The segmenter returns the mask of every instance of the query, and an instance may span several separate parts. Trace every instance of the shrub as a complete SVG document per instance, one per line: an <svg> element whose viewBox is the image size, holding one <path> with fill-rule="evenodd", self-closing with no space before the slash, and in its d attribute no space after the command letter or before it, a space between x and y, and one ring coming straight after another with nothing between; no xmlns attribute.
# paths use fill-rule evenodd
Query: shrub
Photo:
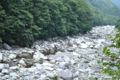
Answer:
<svg viewBox="0 0 120 80"><path fill-rule="evenodd" d="M113 80L115 80L120 79L120 52L116 53L111 52L109 48L105 47L103 50L103 54L104 52L110 59L110 61L108 62L103 62L103 66L107 66L107 68L103 68L103 70L104 72L110 74L108 75L112 76ZM116 34L116 37L113 39L112 40L113 44L112 42L112 45L109 47L114 48L120 49L120 33Z"/></svg>
<svg viewBox="0 0 120 80"><path fill-rule="evenodd" d="M120 20L119 20L116 26L116 29L117 27L120 31Z"/></svg>

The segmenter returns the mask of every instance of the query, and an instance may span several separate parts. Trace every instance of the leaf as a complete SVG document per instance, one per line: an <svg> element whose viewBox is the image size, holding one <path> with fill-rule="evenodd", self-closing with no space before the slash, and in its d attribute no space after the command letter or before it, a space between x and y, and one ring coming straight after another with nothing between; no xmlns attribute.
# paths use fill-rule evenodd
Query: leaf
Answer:
<svg viewBox="0 0 120 80"><path fill-rule="evenodd" d="M106 53L107 49L107 47L104 47L103 49L103 53Z"/></svg>

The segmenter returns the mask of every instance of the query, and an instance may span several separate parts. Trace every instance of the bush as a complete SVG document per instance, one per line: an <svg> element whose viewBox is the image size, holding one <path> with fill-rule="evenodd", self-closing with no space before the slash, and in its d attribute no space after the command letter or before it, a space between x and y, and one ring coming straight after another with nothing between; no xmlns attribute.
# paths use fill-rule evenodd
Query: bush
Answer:
<svg viewBox="0 0 120 80"><path fill-rule="evenodd" d="M2 43L2 39L0 37L0 45Z"/></svg>
<svg viewBox="0 0 120 80"><path fill-rule="evenodd" d="M109 48L105 47L103 51L103 53L105 53L110 59L110 61L108 62L103 62L103 66L107 67L108 68L103 68L103 70L104 72L110 74L108 75L112 76L113 80L117 80L120 79L120 52L116 53L111 52ZM120 33L115 35L117 36L113 39L112 40L113 44L109 47L113 48L111 47L115 48L120 49Z"/></svg>
<svg viewBox="0 0 120 80"><path fill-rule="evenodd" d="M119 20L116 26L116 29L117 27L120 31L120 20Z"/></svg>

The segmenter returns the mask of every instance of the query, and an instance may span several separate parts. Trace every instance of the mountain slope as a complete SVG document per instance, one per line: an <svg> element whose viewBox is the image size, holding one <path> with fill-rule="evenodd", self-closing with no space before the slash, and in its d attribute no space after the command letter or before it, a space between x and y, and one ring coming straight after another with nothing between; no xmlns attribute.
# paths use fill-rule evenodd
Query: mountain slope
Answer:
<svg viewBox="0 0 120 80"><path fill-rule="evenodd" d="M110 24L111 25L116 24L116 23L118 20L120 16L120 9L116 8L118 7L116 6L109 0L86 0L86 1L88 4L92 12L93 16L94 23L95 27L97 25L103 25Z"/></svg>
<svg viewBox="0 0 120 80"><path fill-rule="evenodd" d="M108 14L104 13L96 8L90 5L89 5L92 12L94 23L95 27L97 25L105 25L110 24L108 25L116 24L116 23L119 18L119 17Z"/></svg>
<svg viewBox="0 0 120 80"><path fill-rule="evenodd" d="M113 3L111 0L86 0L88 3L94 7L95 7L103 12L111 15L120 16L120 9L114 4Z"/></svg>
<svg viewBox="0 0 120 80"><path fill-rule="evenodd" d="M116 6L120 8L120 0L111 0Z"/></svg>

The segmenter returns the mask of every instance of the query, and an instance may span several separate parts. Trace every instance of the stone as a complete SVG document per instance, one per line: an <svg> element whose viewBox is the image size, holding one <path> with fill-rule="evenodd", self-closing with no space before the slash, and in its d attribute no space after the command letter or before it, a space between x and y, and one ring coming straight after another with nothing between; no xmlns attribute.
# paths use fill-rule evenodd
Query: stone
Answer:
<svg viewBox="0 0 120 80"><path fill-rule="evenodd" d="M27 66L26 65L25 61L23 60L25 59L21 59L19 62L19 64L23 67Z"/></svg>
<svg viewBox="0 0 120 80"><path fill-rule="evenodd" d="M11 50L13 48L6 43L4 43L3 46L3 48L7 50Z"/></svg>
<svg viewBox="0 0 120 80"><path fill-rule="evenodd" d="M33 55L27 52L22 52L22 53L17 55L17 58L23 58L32 59Z"/></svg>
<svg viewBox="0 0 120 80"><path fill-rule="evenodd" d="M32 59L25 59L26 67L28 68L32 66L33 66L34 62L34 60Z"/></svg>
<svg viewBox="0 0 120 80"><path fill-rule="evenodd" d="M3 55L4 54L0 53L0 63L3 59Z"/></svg>
<svg viewBox="0 0 120 80"><path fill-rule="evenodd" d="M81 48L88 48L88 45L83 43L81 44Z"/></svg>
<svg viewBox="0 0 120 80"><path fill-rule="evenodd" d="M18 79L18 77L19 77L17 73L13 72L14 73L10 73L10 77L13 79Z"/></svg>
<svg viewBox="0 0 120 80"><path fill-rule="evenodd" d="M39 61L41 59L47 59L47 57L42 54L42 53L38 51L34 53L33 58L35 61Z"/></svg>
<svg viewBox="0 0 120 80"><path fill-rule="evenodd" d="M9 73L8 69L2 69L2 73L5 74L9 74Z"/></svg>
<svg viewBox="0 0 120 80"><path fill-rule="evenodd" d="M4 64L0 64L0 70L1 72L3 68L4 70L5 66Z"/></svg>
<svg viewBox="0 0 120 80"><path fill-rule="evenodd" d="M16 54L10 54L9 57L11 59L15 59L16 58Z"/></svg>
<svg viewBox="0 0 120 80"><path fill-rule="evenodd" d="M63 78L65 80L73 80L73 75L71 71L67 69L68 70L62 70L58 72L59 77Z"/></svg>
<svg viewBox="0 0 120 80"><path fill-rule="evenodd" d="M64 69L67 65L65 62L60 62L62 63L59 63L60 68Z"/></svg>
<svg viewBox="0 0 120 80"><path fill-rule="evenodd" d="M111 70L115 70L118 71L118 67L114 66L115 67L110 67Z"/></svg>
<svg viewBox="0 0 120 80"><path fill-rule="evenodd" d="M11 69L9 70L15 71L19 69L19 67L17 66L13 66L9 68Z"/></svg>
<svg viewBox="0 0 120 80"><path fill-rule="evenodd" d="M34 48L38 50L40 50L40 46L39 45L35 45L35 47Z"/></svg>

